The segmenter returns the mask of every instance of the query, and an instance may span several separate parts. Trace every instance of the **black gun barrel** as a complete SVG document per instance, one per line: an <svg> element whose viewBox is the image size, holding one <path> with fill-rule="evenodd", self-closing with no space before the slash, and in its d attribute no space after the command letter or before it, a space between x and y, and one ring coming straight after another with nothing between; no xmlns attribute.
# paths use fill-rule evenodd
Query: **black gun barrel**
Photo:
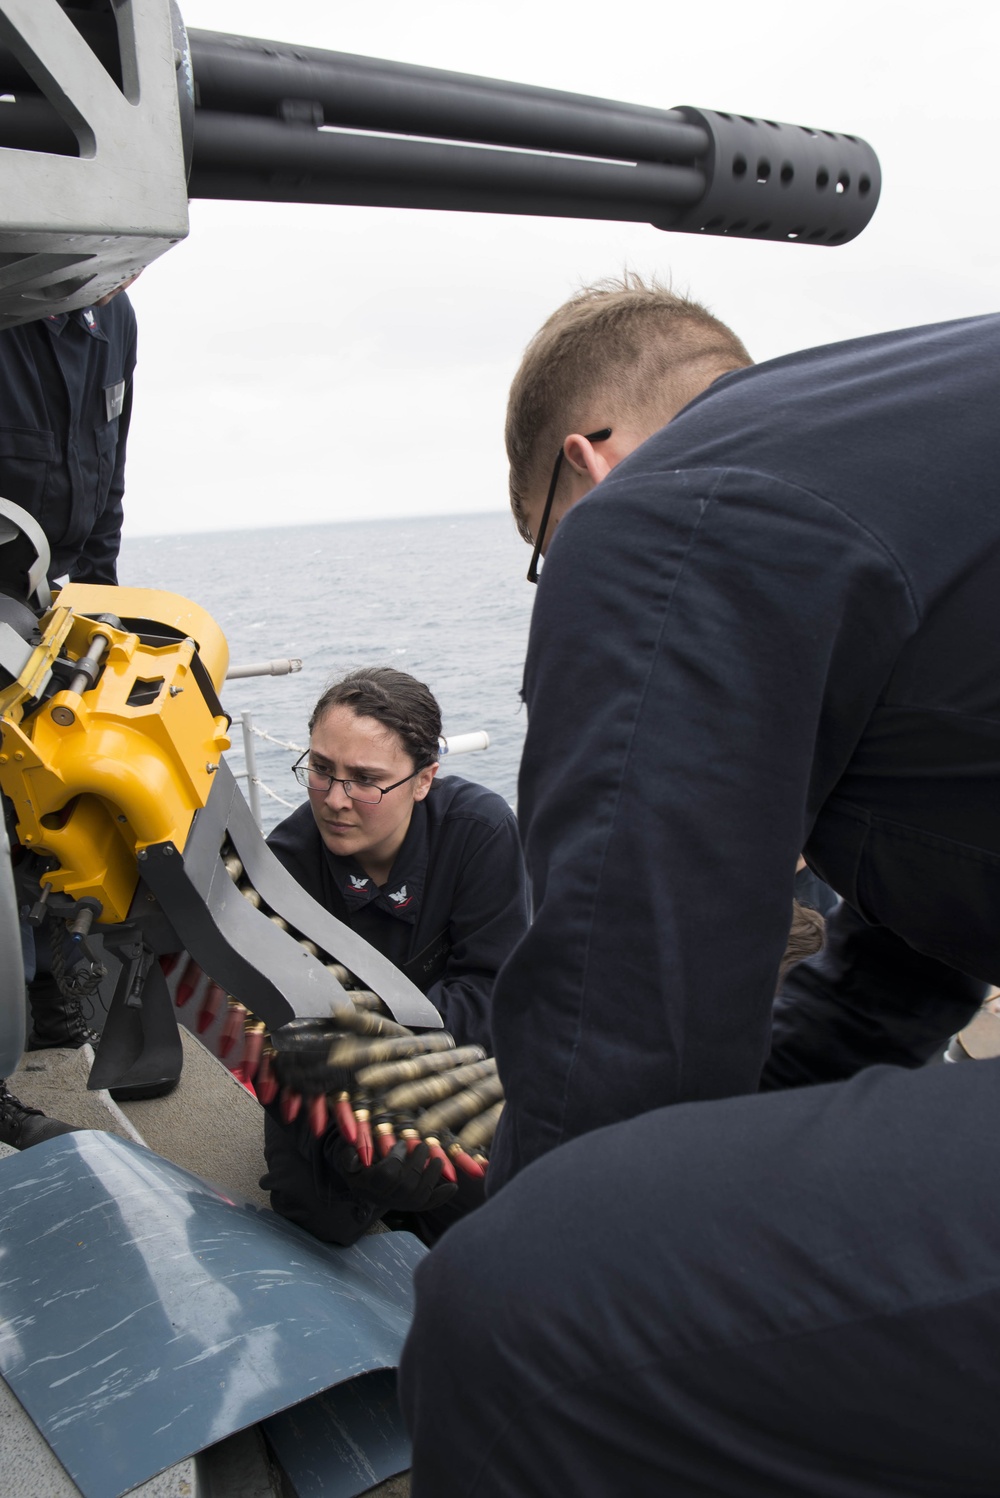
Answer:
<svg viewBox="0 0 1000 1498"><path fill-rule="evenodd" d="M198 109L294 118L296 114L314 124L618 160L693 164L710 146L709 134L678 111L649 108L543 88L366 57L190 29L189 35Z"/></svg>
<svg viewBox="0 0 1000 1498"><path fill-rule="evenodd" d="M423 140L290 128L275 120L199 110L195 112L194 161L190 189L192 196L330 203L425 208L647 222L668 204L686 207L703 197L706 179L699 169L641 162L631 164L465 146Z"/></svg>
<svg viewBox="0 0 1000 1498"><path fill-rule="evenodd" d="M188 190L191 197L440 209L643 222L684 232L837 245L852 239L867 225L878 202L881 170L872 148L855 136L728 113L687 107L665 110L389 61L195 29L188 33L195 93L193 152ZM0 49L0 92L13 97L0 104L0 145L76 155L76 136L10 52ZM91 13L75 20L110 69L116 54Z"/></svg>

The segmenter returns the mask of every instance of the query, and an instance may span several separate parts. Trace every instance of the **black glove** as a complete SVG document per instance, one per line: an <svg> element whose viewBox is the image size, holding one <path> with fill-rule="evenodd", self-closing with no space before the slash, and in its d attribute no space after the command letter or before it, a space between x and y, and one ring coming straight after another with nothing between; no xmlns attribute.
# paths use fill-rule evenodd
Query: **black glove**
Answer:
<svg viewBox="0 0 1000 1498"><path fill-rule="evenodd" d="M347 1142L332 1128L323 1143L324 1154L330 1167L340 1175L354 1195L378 1206L380 1214L386 1211L421 1212L440 1206L457 1193L457 1184L441 1180L443 1163L440 1158L432 1158L428 1144L421 1143L409 1153L406 1140L399 1140L384 1158L368 1167L363 1165L354 1147Z"/></svg>
<svg viewBox="0 0 1000 1498"><path fill-rule="evenodd" d="M272 1068L281 1086L308 1097L329 1091L343 1090L351 1085L351 1073L346 1070L338 1077L328 1065L328 1057L335 1034L329 1021L321 1018L299 1018L291 1021L273 1032L272 1041L275 1053L272 1062Z"/></svg>

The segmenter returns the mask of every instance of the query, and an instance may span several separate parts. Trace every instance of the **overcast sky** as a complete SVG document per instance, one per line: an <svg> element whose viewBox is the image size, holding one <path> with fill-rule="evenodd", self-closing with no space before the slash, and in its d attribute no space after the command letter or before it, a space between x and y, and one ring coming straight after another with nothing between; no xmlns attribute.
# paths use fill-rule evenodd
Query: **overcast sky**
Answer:
<svg viewBox="0 0 1000 1498"><path fill-rule="evenodd" d="M187 27L238 32L664 107L688 104L862 135L881 157L884 192L873 222L857 241L839 250L668 235L647 226L397 210L193 202L189 239L151 266L132 292L140 323L140 356L128 470L126 533L134 535L504 508L507 499L501 433L507 386L527 340L549 311L580 285L631 266L703 299L742 336L756 359L879 330L991 311L997 307L1000 7L995 0L840 0L835 6L780 0L608 4L608 0L392 0L348 5L336 0L180 0Z"/></svg>

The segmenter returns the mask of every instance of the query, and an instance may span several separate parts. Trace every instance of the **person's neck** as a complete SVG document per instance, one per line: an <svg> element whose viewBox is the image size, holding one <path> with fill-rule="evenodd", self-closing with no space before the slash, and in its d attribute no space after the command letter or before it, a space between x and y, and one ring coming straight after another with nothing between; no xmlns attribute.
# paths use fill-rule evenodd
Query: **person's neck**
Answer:
<svg viewBox="0 0 1000 1498"><path fill-rule="evenodd" d="M395 858L395 852L392 857L387 860L383 859L375 860L365 857L361 857L356 860L375 885L380 888L386 884L391 873Z"/></svg>
<svg viewBox="0 0 1000 1498"><path fill-rule="evenodd" d="M356 860L375 885L380 888L387 883L398 855L404 843L412 821L412 812L405 825L394 839L390 847L380 846L355 855Z"/></svg>

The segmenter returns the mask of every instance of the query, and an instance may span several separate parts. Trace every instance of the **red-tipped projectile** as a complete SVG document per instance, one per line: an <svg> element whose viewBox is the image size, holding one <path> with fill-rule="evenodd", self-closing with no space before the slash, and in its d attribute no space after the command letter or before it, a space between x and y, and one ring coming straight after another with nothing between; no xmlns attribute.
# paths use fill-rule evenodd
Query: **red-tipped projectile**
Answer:
<svg viewBox="0 0 1000 1498"><path fill-rule="evenodd" d="M423 1140L429 1147L431 1159L439 1159L442 1163L442 1179L453 1183L457 1181L457 1176L454 1168L443 1148L438 1140L432 1136Z"/></svg>
<svg viewBox="0 0 1000 1498"><path fill-rule="evenodd" d="M450 1149L450 1157L454 1164L466 1174L474 1178L483 1178L486 1172L482 1165L467 1152L459 1147Z"/></svg>
<svg viewBox="0 0 1000 1498"><path fill-rule="evenodd" d="M329 1114L325 1095L319 1094L310 1098L308 1104L308 1116L310 1130L316 1138L320 1138L325 1132L329 1124Z"/></svg>
<svg viewBox="0 0 1000 1498"><path fill-rule="evenodd" d="M213 1025L220 1011L227 1001L227 995L224 989L213 981L208 987L197 1018L196 1030L199 1035L207 1032Z"/></svg>
<svg viewBox="0 0 1000 1498"><path fill-rule="evenodd" d="M190 999L194 993L202 976L202 972L199 965L193 959L189 959L178 983L175 994L175 1001L176 1007L183 1007Z"/></svg>
<svg viewBox="0 0 1000 1498"><path fill-rule="evenodd" d="M268 1105L274 1100L279 1090L279 1085L274 1073L270 1053L262 1055L255 1079L255 1085L258 1098L263 1105Z"/></svg>
<svg viewBox="0 0 1000 1498"><path fill-rule="evenodd" d="M350 1144L357 1144L357 1122L350 1101L350 1094L345 1091L337 1095L334 1105L334 1117L341 1136Z"/></svg>
<svg viewBox="0 0 1000 1498"><path fill-rule="evenodd" d="M247 1011L244 1006L230 998L228 1011L220 1035L218 1053L221 1059L225 1059L234 1049L243 1036L244 1023L247 1016Z"/></svg>
<svg viewBox="0 0 1000 1498"><path fill-rule="evenodd" d="M373 1163L374 1155L371 1126L369 1120L370 1115L367 1109L357 1109L355 1113L357 1128L357 1137L355 1143L355 1147L363 1166L368 1167Z"/></svg>

